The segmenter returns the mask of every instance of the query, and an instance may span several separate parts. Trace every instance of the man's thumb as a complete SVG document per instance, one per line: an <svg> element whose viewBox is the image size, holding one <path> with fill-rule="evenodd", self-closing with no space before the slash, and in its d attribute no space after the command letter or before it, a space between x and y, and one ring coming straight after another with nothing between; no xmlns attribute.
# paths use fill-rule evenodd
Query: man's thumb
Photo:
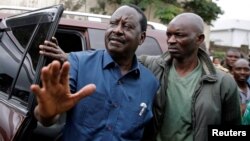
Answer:
<svg viewBox="0 0 250 141"><path fill-rule="evenodd" d="M81 99L86 97L90 95L95 92L96 88L96 85L94 84L89 84L85 86L81 89L75 94L74 94L76 102L77 101L81 100Z"/></svg>

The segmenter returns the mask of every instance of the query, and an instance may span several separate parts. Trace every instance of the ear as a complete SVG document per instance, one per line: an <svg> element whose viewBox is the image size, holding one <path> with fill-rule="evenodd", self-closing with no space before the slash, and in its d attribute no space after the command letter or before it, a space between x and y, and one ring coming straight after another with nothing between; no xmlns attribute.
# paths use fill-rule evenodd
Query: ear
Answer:
<svg viewBox="0 0 250 141"><path fill-rule="evenodd" d="M203 33L198 35L197 36L197 42L198 44L202 44L203 43L205 39L205 35Z"/></svg>
<svg viewBox="0 0 250 141"><path fill-rule="evenodd" d="M140 45L143 43L146 37L146 32L144 31L140 33L139 44Z"/></svg>

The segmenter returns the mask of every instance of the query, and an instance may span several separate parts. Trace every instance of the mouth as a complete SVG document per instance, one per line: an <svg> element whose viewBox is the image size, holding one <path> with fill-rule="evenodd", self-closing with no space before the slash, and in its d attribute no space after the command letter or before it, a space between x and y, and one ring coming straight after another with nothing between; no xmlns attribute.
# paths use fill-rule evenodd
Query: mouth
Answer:
<svg viewBox="0 0 250 141"><path fill-rule="evenodd" d="M109 40L110 43L113 44L125 44L125 40L120 38L114 37L110 37Z"/></svg>
<svg viewBox="0 0 250 141"><path fill-rule="evenodd" d="M239 76L239 79L242 80L247 80L248 76Z"/></svg>
<svg viewBox="0 0 250 141"><path fill-rule="evenodd" d="M175 47L168 47L168 51L171 52L177 52L179 50Z"/></svg>

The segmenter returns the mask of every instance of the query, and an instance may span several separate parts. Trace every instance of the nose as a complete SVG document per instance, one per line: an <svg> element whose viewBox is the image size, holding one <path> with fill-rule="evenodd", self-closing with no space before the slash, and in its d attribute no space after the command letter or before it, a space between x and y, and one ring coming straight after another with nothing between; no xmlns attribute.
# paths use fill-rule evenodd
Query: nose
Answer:
<svg viewBox="0 0 250 141"><path fill-rule="evenodd" d="M122 32L122 26L123 25L119 24L113 28L113 32L116 33L121 34Z"/></svg>
<svg viewBox="0 0 250 141"><path fill-rule="evenodd" d="M175 43L176 41L175 35L174 37L173 35L168 37L167 38L167 43Z"/></svg>
<svg viewBox="0 0 250 141"><path fill-rule="evenodd" d="M232 60L236 61L238 58L234 57L232 57Z"/></svg>

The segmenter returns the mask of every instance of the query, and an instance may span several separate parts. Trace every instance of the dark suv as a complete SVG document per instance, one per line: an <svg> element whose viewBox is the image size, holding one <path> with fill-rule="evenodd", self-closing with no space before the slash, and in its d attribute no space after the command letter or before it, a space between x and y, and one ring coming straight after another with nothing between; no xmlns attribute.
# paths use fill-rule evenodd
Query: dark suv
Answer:
<svg viewBox="0 0 250 141"><path fill-rule="evenodd" d="M107 24L108 23L86 21L66 18L65 17L72 16L64 12L64 17L61 18L63 14L63 5L57 5L51 7L25 12L21 14L10 16L7 14L0 13L0 86L0 141L11 141L9 140L22 141L57 140L60 138L61 130L64 124L64 117L56 124L50 127L43 127L37 122L33 116L33 110L36 104L35 96L30 91L30 85L33 83L40 84L40 68L51 61L43 56L39 55L39 44L42 44L45 39L49 40L53 35L58 39L60 47L66 52L86 50L93 49L91 50L104 49L104 34ZM138 55L144 54L155 55L161 54L167 50L165 42L165 31L163 31L152 29L148 29L147 33L147 37L144 43L138 49L136 53Z"/></svg>

